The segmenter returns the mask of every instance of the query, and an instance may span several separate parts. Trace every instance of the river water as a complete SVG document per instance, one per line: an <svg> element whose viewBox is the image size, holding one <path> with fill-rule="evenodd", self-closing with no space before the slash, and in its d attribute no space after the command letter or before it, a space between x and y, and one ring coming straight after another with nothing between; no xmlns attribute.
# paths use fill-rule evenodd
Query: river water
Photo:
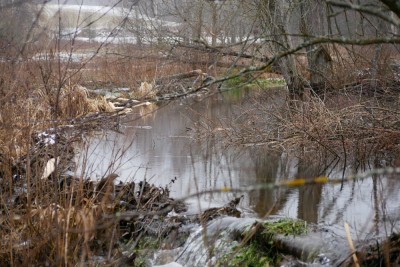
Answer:
<svg viewBox="0 0 400 267"><path fill-rule="evenodd" d="M119 132L109 131L97 135L88 140L87 147L81 155L81 162L85 157L86 175L96 179L109 172L116 172L122 181L140 181L144 179L151 183L162 186L169 185L172 197L179 198L194 193L215 188L228 187L239 188L251 185L271 183L281 180L326 175L333 178L342 177L344 164L325 166L318 162L301 160L282 152L278 152L259 146L244 146L226 147L218 138L196 139L196 128L202 120L222 121L237 117L244 108L251 108L254 102L249 95L250 91L244 91L238 95L226 94L217 94L200 101L193 99L183 99L136 111L122 120ZM400 206L400 184L395 178L382 175L372 175L364 180L353 180L340 184L315 185L296 188L284 188L259 190L246 193L240 207L246 217L262 218L268 214L301 219L330 229L340 236L344 236L344 221L349 224L355 239L361 240L374 236L386 236L399 226ZM188 200L192 212L215 206L222 206L238 195L232 193L202 195ZM347 168L346 173L356 172L350 168Z"/></svg>

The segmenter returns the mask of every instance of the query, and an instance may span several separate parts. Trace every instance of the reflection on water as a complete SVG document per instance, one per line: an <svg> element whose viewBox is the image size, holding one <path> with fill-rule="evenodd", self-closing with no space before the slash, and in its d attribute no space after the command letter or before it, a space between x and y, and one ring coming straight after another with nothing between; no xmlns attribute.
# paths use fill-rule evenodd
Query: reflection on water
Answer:
<svg viewBox="0 0 400 267"><path fill-rule="evenodd" d="M193 124L200 124L200 119L221 120L228 118L237 118L243 108L249 107L253 104L246 95L239 101L236 97L231 101L225 96L217 95L212 98L199 102L188 100L173 102L159 107L150 114L140 118L139 114L135 114L125 119L121 128L122 133L107 132L89 141L89 147L81 156L86 159L86 174L91 177L100 176L107 172L117 172L122 180L132 180L139 181L145 178L152 183L163 186L170 185L172 197L180 197L193 193L218 187L239 187L265 183L273 183L277 180L319 176L342 177L340 164L329 166L324 162L301 160L291 157L285 153L256 147L236 148L226 148L215 138L211 138L206 141L198 141L192 138ZM400 196L400 183L391 177L375 176L364 180L347 182L343 185L318 185L295 188L280 188L272 190L259 190L247 194L241 206L244 210L253 211L260 217L267 215L280 215L303 219L309 222L322 224L342 234L344 221L348 222L360 238L369 233L384 235L391 232L399 220ZM235 195L225 193L202 196L191 201L193 209L224 205Z"/></svg>

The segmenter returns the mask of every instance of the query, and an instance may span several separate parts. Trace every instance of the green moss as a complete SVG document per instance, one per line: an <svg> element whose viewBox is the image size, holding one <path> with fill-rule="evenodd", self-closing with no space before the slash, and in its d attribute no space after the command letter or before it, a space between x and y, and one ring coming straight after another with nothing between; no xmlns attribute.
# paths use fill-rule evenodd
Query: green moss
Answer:
<svg viewBox="0 0 400 267"><path fill-rule="evenodd" d="M154 237L148 236L147 236L140 238L140 239L137 245L134 249L136 256L135 260L134 261L134 266L139 266L137 267L143 266L147 266L146 261L149 257L154 251L158 250L160 246L160 240Z"/></svg>
<svg viewBox="0 0 400 267"><path fill-rule="evenodd" d="M287 236L291 235L295 236L302 235L307 233L307 225L304 221L289 219L282 219L280 220L271 222L267 222L253 226L252 228L256 227L257 231L253 234L251 228L244 232L240 239L244 239L251 236L251 239L244 245L240 247L235 247L230 254L225 255L218 263L217 266L229 266L227 267L240 266L257 267L274 266L278 264L280 260L280 255L279 250L274 246L273 236L279 234Z"/></svg>
<svg viewBox="0 0 400 267"><path fill-rule="evenodd" d="M242 248L233 258L230 266L243 266L262 267L269 266L269 264L273 262L273 259L268 256L263 246L257 242L252 242L251 244Z"/></svg>
<svg viewBox="0 0 400 267"><path fill-rule="evenodd" d="M257 79L247 84L246 86L250 88L254 88L255 87L263 89L278 87L282 87L285 86L286 82L282 79Z"/></svg>
<svg viewBox="0 0 400 267"><path fill-rule="evenodd" d="M139 250L155 250L159 248L160 244L160 240L154 237L148 236L144 236L146 237L142 237L138 243L137 248Z"/></svg>
<svg viewBox="0 0 400 267"><path fill-rule="evenodd" d="M269 88L285 86L286 82L282 79L276 79L272 78L268 79L264 78L257 78L255 79L251 77L247 76L238 76L224 82L223 86L225 87L223 88L233 88L231 89L240 88L256 88L265 89ZM236 71L231 73L231 75L233 75L237 73Z"/></svg>
<svg viewBox="0 0 400 267"><path fill-rule="evenodd" d="M144 257L139 257L135 258L134 262L134 266L139 266L137 267L145 266L146 264L146 258Z"/></svg>
<svg viewBox="0 0 400 267"><path fill-rule="evenodd" d="M230 79L224 82L224 87L229 88L241 87L245 85L246 85L247 81L243 76L237 76L237 77Z"/></svg>
<svg viewBox="0 0 400 267"><path fill-rule="evenodd" d="M247 245L240 247L235 247L231 253L226 255L219 260L216 266L223 267L234 267L238 266L253 267L261 267L270 266L275 260L269 256L269 252L265 250L266 248L262 244L253 241Z"/></svg>
<svg viewBox="0 0 400 267"><path fill-rule="evenodd" d="M287 236L291 235L294 236L302 235L307 233L307 223L303 221L299 220L287 219L283 219L273 222L267 222L263 223L264 231L262 232L264 236L266 235L277 234L281 234Z"/></svg>

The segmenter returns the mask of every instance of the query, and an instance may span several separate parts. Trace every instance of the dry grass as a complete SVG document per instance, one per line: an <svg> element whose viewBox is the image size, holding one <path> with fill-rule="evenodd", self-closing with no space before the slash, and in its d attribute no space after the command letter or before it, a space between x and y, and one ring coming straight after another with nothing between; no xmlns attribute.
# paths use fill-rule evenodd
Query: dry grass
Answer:
<svg viewBox="0 0 400 267"><path fill-rule="evenodd" d="M260 101L260 96L256 96L252 103L251 107L241 111L234 121L223 119L211 122L206 118L199 124L198 131L203 134L203 138L213 134L219 136L228 144L234 144L264 146L272 148L281 149L297 154L300 158L311 154L315 156L326 153L350 162L359 162L366 163L371 159L385 156L387 162L395 163L400 147L400 113L398 102L378 102L365 100L361 102L357 95L337 95L330 98L331 105L317 98L313 98L305 102L290 103L286 106L266 105L264 101L274 101L270 99ZM269 95L268 91L263 93Z"/></svg>
<svg viewBox="0 0 400 267"><path fill-rule="evenodd" d="M152 97L158 92L151 86L157 78L196 69L207 70L215 63L213 54L201 53L183 49L176 49L173 54L160 56L158 48L145 50L137 47L128 47L121 51L115 47L109 46L107 51L101 51L97 57L83 64L57 61L57 52L45 51L49 56L46 60L30 60L40 49L32 49L22 59L8 51L3 51L15 62L0 62L0 205L1 209L0 230L1 236L0 265L9 266L45 265L60 266L96 265L95 256L102 255L111 264L122 255L114 246L118 239L119 221L109 220L107 215L114 214L121 209L117 198L111 198L113 188L106 183L103 192L98 192L94 186L81 178L67 182L67 178L61 176L62 172L68 168L76 139L80 132L70 138L62 139L62 127L92 113L114 111L104 97L90 98L85 88L114 87L127 87L131 89L131 95L137 97ZM371 156L390 150L397 153L400 134L400 112L397 101L383 102L350 92L340 92L324 101L316 97L304 102L286 104L278 93L271 105L266 105L270 99L261 90L255 97L251 108L245 107L234 121L210 121L206 118L200 126L203 133L222 136L228 142L237 144L266 145L294 151L309 151L324 150L341 158L352 157L365 161ZM345 64L338 63L334 69L337 77L343 77L343 81L336 80L335 89L352 82L357 76L349 71L355 64L348 68L339 68ZM37 134L54 127L59 130L56 143L48 146L36 140ZM49 160L62 158L49 180L41 179L46 164ZM216 76L224 70L215 64L210 74ZM82 52L93 51L93 47L80 44ZM154 199L151 195L144 203L151 205ZM68 43L65 47L56 49L68 51ZM381 80L388 76L381 72Z"/></svg>
<svg viewBox="0 0 400 267"><path fill-rule="evenodd" d="M205 73L213 62L210 58L205 57L205 53L186 51L177 52L178 56L173 55L165 56L161 53L159 49L153 49L145 50L142 48L134 46L127 46L125 51L135 51L128 53L122 52L115 48L110 48L109 54L98 57L88 64L80 73L80 84L89 88L114 86L115 87L125 87L130 88L132 94L142 96L141 89L141 85L145 82L151 84L160 77L166 77L181 73L185 73L189 70L202 69ZM202 63L195 63L197 58L203 59ZM225 68L218 69L220 74ZM215 69L212 74L214 75Z"/></svg>
<svg viewBox="0 0 400 267"><path fill-rule="evenodd" d="M250 105L237 107L237 113L234 120L220 118L216 121L211 121L207 118L203 118L203 122L198 124L198 132L205 138L211 135L218 135L228 144L238 144L267 146L297 153L299 157L303 157L307 154L314 154L327 153L332 156L343 159L349 164L350 160L365 163L372 158L386 155L386 160L393 163L398 159L395 155L399 153L400 121L400 114L398 92L397 70L391 67L394 62L395 49L389 45L382 46L376 61L376 72L372 71L372 63L376 47L350 47L329 45L332 57L332 72L330 77L326 77L327 88L316 95L311 91L306 91L304 99L285 101L284 89L280 95L266 90L262 91L254 90ZM301 66L306 59L299 56L298 62ZM303 66L304 78L308 75Z"/></svg>
<svg viewBox="0 0 400 267"><path fill-rule="evenodd" d="M61 96L59 101L60 105L61 113L61 117L66 118L78 118L82 116L87 115L94 112L112 112L114 111L111 105L106 101L105 97L100 96L95 99L88 98L88 93L87 89L81 86L77 85L67 86L63 88Z"/></svg>
<svg viewBox="0 0 400 267"><path fill-rule="evenodd" d="M134 195L135 184L131 183L118 188L118 194L113 193L116 189L113 184L116 175L110 175L96 184L85 180L65 180L61 183L48 181L41 181L40 188L37 182L31 193L32 201L20 199L14 205L13 209L7 209L10 213L1 220L2 241L0 256L0 262L2 266L34 266L38 265L65 266L80 265L78 266L96 265L103 261L113 265L124 257L117 244L121 239L120 220L114 218L116 212L125 210L131 206L136 210L147 204L148 210L154 211L152 205L158 206L168 200L169 196L166 190L148 186L137 199ZM130 227L142 221L128 220L123 219L128 236L125 238L136 238L140 235L140 231L134 231ZM147 198L151 191L151 199ZM130 264L134 266L133 259ZM98 261L99 256L102 260ZM139 204L141 200L143 204Z"/></svg>
<svg viewBox="0 0 400 267"><path fill-rule="evenodd" d="M45 45L53 48L48 50L31 47L21 59L11 51L0 51L1 56L7 54L13 61L0 63L0 205L1 209L0 232L2 239L0 247L0 266L70 266L97 265L96 257L101 256L108 264L115 265L119 259L124 258L117 244L121 240L120 220L114 220L116 212L128 209L119 202L122 198L128 205L129 209L143 208L143 212L157 210L153 205L159 207L171 200L166 189L148 187L151 193L144 191L142 201L136 202L137 198L129 199L135 191L131 188L123 188L124 195L114 195L114 187L105 182L102 192L98 190L99 186L85 180L76 173L77 179L71 179L63 175L66 170L75 172L76 168L71 162L80 140L80 136L95 127L106 127L117 114L104 96L90 97L87 88L118 87L129 87L133 96L146 98L153 97L157 92L151 85L157 77L172 75L190 70L196 65L190 63L180 64L159 55L157 50L133 49L134 53L122 57L118 47L107 47L109 54L102 51L91 61L80 63L58 60L58 51L70 51L70 44L65 42L57 43L50 42ZM133 231L134 225L143 221L132 220L127 222L129 238L136 239L140 238L140 231ZM45 168L51 162L57 162L53 172L48 179L42 179ZM76 43L74 52L93 51L93 47L83 44ZM152 105L147 107L141 106L140 112L148 113L157 106ZM32 60L39 51L47 57L42 60ZM142 224L139 229L146 229ZM109 112L109 117L103 114Z"/></svg>

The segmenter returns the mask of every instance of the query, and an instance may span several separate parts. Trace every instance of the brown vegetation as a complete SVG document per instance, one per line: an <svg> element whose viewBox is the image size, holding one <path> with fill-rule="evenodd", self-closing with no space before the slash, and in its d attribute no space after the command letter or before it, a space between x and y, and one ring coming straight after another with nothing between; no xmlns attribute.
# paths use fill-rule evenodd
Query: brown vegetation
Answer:
<svg viewBox="0 0 400 267"><path fill-rule="evenodd" d="M366 49L359 48L345 55L346 47L336 47L336 51L342 51L340 59L336 58L332 61L334 66L331 75L323 87L317 88L306 88L302 98L289 101L283 101L286 97L283 89L278 93L274 93L270 90L256 89L262 85L254 85L252 100L253 104L251 108L242 108L242 114L233 121L227 121L222 118L217 122L210 122L205 120L204 124L209 127L200 127L199 131L207 136L216 134L215 129L220 129L217 134L230 144L263 145L296 153L303 157L308 154L303 152L323 153L351 162L366 163L373 158L385 155L386 159L393 163L398 159L400 130L398 126L400 120L398 90L398 67L393 59L394 51L383 52L379 60L378 68L374 77L370 66L371 58L365 55ZM260 78L263 74L254 76Z"/></svg>
<svg viewBox="0 0 400 267"><path fill-rule="evenodd" d="M172 209L178 212L184 208L183 203L175 203L169 196L168 188L157 188L146 183L137 184L131 183L115 187L113 181L116 176L110 175L97 183L84 178L84 174L78 173L73 158L81 146L81 137L97 129L118 128L118 117L136 107L141 108L149 104L134 99L149 99L182 90L182 79L189 78L186 82L194 86L202 85L203 71L187 71L200 66L194 61L180 63L174 58L163 57L156 49L131 46L121 51L135 51L128 54L121 54L120 47L110 45L103 49L101 44L90 45L77 42L73 44L64 41L47 43L52 49L43 49L43 42L26 50L22 57L7 49L1 51L0 56L10 58L0 62L0 195L2 219L0 223L0 230L2 238L0 258L0 266L45 265L53 266L94 265L101 263L135 265L136 251L143 235L152 235L156 239L175 231L180 223L173 222L156 229L152 223ZM128 87L129 91L111 99L94 91L103 88ZM128 245L131 252L127 257L121 244ZM83 55L79 62L74 59L75 55ZM116 216L119 211L125 214L123 218ZM193 55L199 52L185 51ZM152 106L145 112L151 112Z"/></svg>
<svg viewBox="0 0 400 267"><path fill-rule="evenodd" d="M152 235L155 239L165 237L177 225L166 225L154 232L151 224L155 219L155 215L160 216L167 213L174 207L178 211L177 205L169 197L169 192L167 188L159 188L142 183L135 186L135 182L114 187L113 181L118 175L111 174L97 183L71 177L64 177L59 181L36 181L28 195L18 196L11 206L7 205L2 207L11 213L1 221L2 243L0 258L0 263L5 266L20 266L48 264L52 266L62 265L67 266L74 264L92 265L108 263L113 265L124 264L128 266L135 266L136 250L136 245L143 234ZM130 254L126 255L119 242L124 244L133 243L128 250ZM125 213L124 217L119 218L114 215L118 212ZM30 196L31 202L25 198Z"/></svg>
<svg viewBox="0 0 400 267"><path fill-rule="evenodd" d="M151 59L132 56L121 59L121 54L105 55L100 53L98 57L82 65L62 62L55 59L55 54L44 61L30 60L0 64L3 70L0 84L1 102L0 116L2 125L0 132L1 152L1 206L4 217L0 224L3 240L0 257L0 263L5 265L46 264L53 265L96 264L96 256L102 256L110 265L125 260L133 263L136 255L123 256L117 242L138 244L144 231L136 231L137 227L151 231L151 227L147 229L143 225L153 221L153 215L162 215L176 204L168 196L168 190L145 185L143 190L136 190L135 184L128 184L117 189L110 185L115 176L109 176L97 184L88 181L76 173L76 178L65 176L65 170L76 172L75 166L71 165L75 144L79 144L81 134L88 130L114 124L113 120L119 115L104 96L92 96L93 89L105 86L129 86L131 96L148 98L182 90L181 76L177 79L176 73L188 75L198 82L191 80L189 86L200 87L205 74L201 71L187 72L192 67L202 67L195 64L188 65L176 63L175 59L159 57L150 49L147 55ZM356 65L352 65L352 72L342 70L336 60L332 85L317 94L311 90L302 100L286 101L287 94L278 88L275 94L263 89L254 89L253 106L249 109L245 107L242 114L233 121L204 122L201 133L221 136L230 144L262 145L298 153L298 157L327 154L361 166L373 158L383 156L397 164L398 158L400 130L398 126L400 120L396 90L396 72L388 70L384 62L372 85L367 73L355 74ZM55 163L55 170L48 179L42 179L46 166L52 159ZM263 73L245 77L251 79L276 77L277 74ZM129 217L121 219L114 215L121 211L128 211ZM133 101L119 99L124 107L132 107ZM139 215L147 216L145 220L136 220ZM136 192L142 192L141 198L136 197ZM164 234L173 228L165 228Z"/></svg>
<svg viewBox="0 0 400 267"><path fill-rule="evenodd" d="M124 244L131 242L135 248L144 232L152 230L144 225L151 225L154 215L162 215L176 204L169 196L168 189L154 187L142 182L138 191L133 183L116 188L112 184L116 176L111 174L95 185L78 174L72 160L81 135L94 128L115 126L115 119L120 115L104 96L91 97L89 90L105 87L129 87L127 96L147 99L180 92L165 99L186 95L187 91L193 92L202 87L206 72L221 79L206 85L215 84L236 76L228 77L224 73L252 74L253 70L261 70L265 72L247 76L250 80L279 75L265 74L266 70L278 70L285 76L287 84L295 89L301 98L288 101L280 92L273 96L263 90L255 90L252 106L232 121L209 122L206 117L198 132L208 135L220 135L229 144L262 145L297 153L299 157L322 154L343 159L346 164L363 165L373 158L377 166L383 156L390 165L398 165L400 132L399 87L396 46L364 47L330 44L323 46L331 73L323 73L324 82L320 84L309 83L316 70L310 70L306 54L311 45L290 51L293 44L279 39L274 40L269 52L267 44L244 45L241 35L241 41L229 47L217 47L213 36L213 46L157 44L153 46L133 45L123 46L81 43L77 41L46 40L36 43L27 39L16 44L1 39L0 46L0 203L2 218L0 222L1 242L0 265L96 265L95 256L101 255L108 264L117 264L116 260L129 259L131 263L136 255L123 256L118 242L125 238ZM279 25L279 18L264 14L268 19L257 26L264 36L283 36L290 25ZM177 74L197 74L185 84ZM269 7L265 11L281 10L279 1L271 1L276 3L276 9ZM130 98L120 106L131 108L133 103ZM119 218L116 214L121 211L129 211L127 217ZM280 61L267 61L276 54L281 54ZM282 64L286 56L296 60ZM316 33L310 32L303 36L305 40ZM200 23L198 34L200 39L203 27ZM267 23L271 17L277 25ZM248 68L240 72L237 66ZM83 59L73 58L80 53ZM268 27L280 29L274 32ZM75 174L67 177L67 171ZM300 51L301 55L292 55Z"/></svg>

